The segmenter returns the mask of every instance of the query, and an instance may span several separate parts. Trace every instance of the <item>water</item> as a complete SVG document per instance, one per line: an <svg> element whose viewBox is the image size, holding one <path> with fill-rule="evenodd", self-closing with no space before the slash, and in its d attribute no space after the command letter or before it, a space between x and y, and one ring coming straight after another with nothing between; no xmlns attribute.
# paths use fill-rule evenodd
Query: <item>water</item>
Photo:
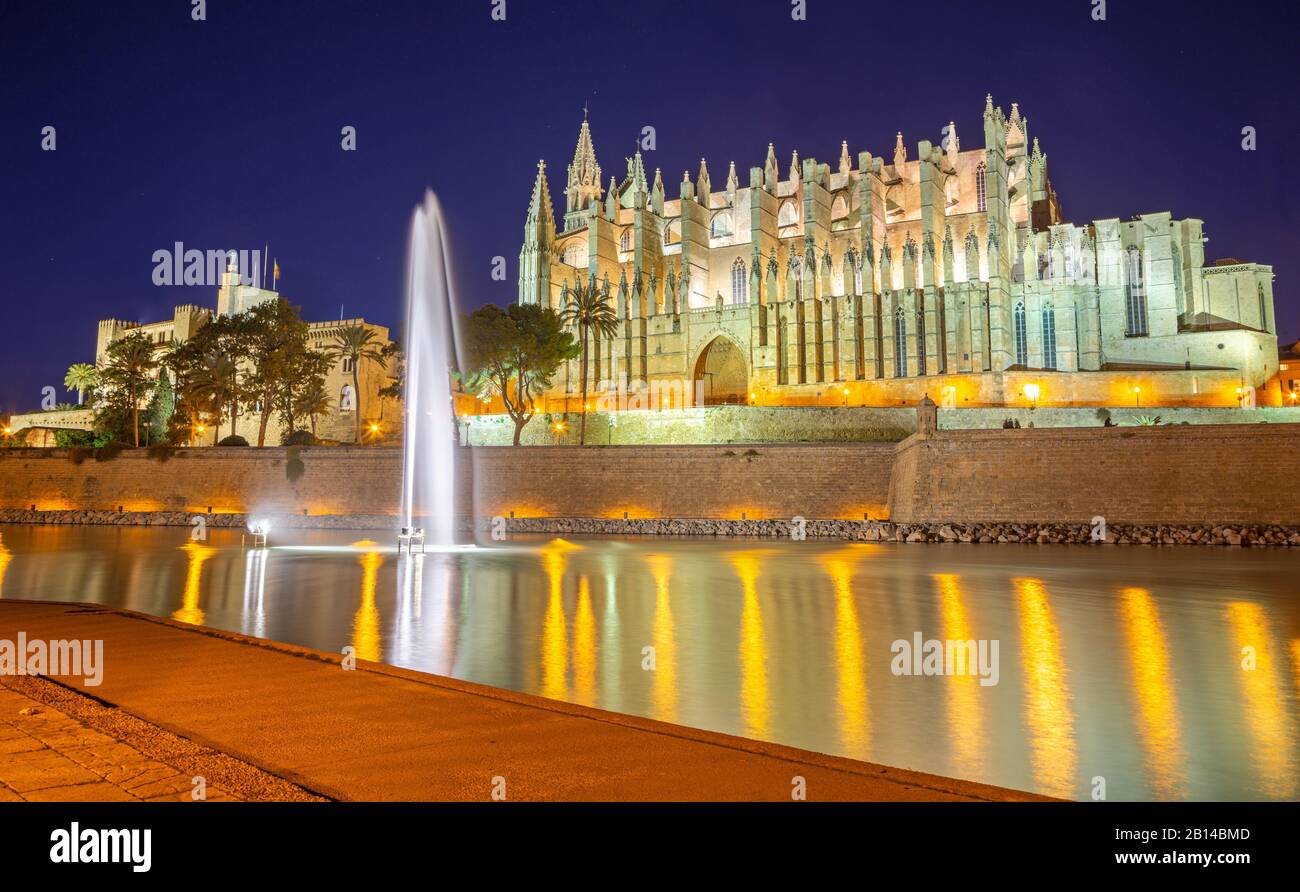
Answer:
<svg viewBox="0 0 1300 892"><path fill-rule="evenodd" d="M582 704L919 770L1072 798L1090 799L1094 777L1104 777L1108 799L1295 799L1300 778L1300 605L1295 596L1300 555L1283 550L859 544L819 542L640 540L543 540L408 557L355 533L284 531L267 550L241 551L238 533L216 532L207 544L190 543L187 529L0 527L0 596L103 603L329 651L352 645L360 657ZM925 638L998 639L999 683L983 687L972 677L902 677L891 674L891 644L920 632ZM1240 668L1245 647L1255 648L1256 669ZM654 648L655 670L642 669L647 647Z"/></svg>
<svg viewBox="0 0 1300 892"><path fill-rule="evenodd" d="M454 542L454 450L455 426L449 374L455 363L455 314L443 217L436 196L427 191L424 203L413 212L408 253L405 404L407 408L404 430L405 441L401 503L402 526L423 528L430 543L445 544Z"/></svg>

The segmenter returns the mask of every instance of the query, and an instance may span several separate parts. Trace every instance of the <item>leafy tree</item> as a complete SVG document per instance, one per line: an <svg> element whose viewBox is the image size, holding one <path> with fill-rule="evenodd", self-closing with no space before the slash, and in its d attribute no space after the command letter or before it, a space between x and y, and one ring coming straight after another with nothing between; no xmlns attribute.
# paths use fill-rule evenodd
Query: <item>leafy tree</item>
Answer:
<svg viewBox="0 0 1300 892"><path fill-rule="evenodd" d="M313 438L317 436L317 420L319 416L327 414L330 409L332 401L323 381L315 381L297 393L294 404L296 417L309 419L311 431Z"/></svg>
<svg viewBox="0 0 1300 892"><path fill-rule="evenodd" d="M160 442L167 440L171 417L175 411L176 395L166 368L159 369L158 379L146 412L146 435L149 443Z"/></svg>
<svg viewBox="0 0 1300 892"><path fill-rule="evenodd" d="M566 330L560 316L550 309L536 304L513 304L505 309L489 304L466 317L463 331L465 335L467 378L501 395L504 405L515 426L513 444L520 445L522 430L536 412L535 397L549 387L554 374L563 362L577 357L581 350Z"/></svg>
<svg viewBox="0 0 1300 892"><path fill-rule="evenodd" d="M259 420L257 446L264 446L269 422L277 407L281 409L285 424L291 429L293 425L292 399L291 394L294 377L301 372L308 351L308 328L296 308L282 298L259 304L248 312L243 334L246 348L247 373L242 396L249 411L256 412Z"/></svg>
<svg viewBox="0 0 1300 892"><path fill-rule="evenodd" d="M99 401L95 418L96 429L120 436L129 425L130 436L135 446L139 446L139 417L140 403L148 388L152 372L159 366L154 356L154 343L140 331L133 331L109 345L106 351L106 363L100 374Z"/></svg>
<svg viewBox="0 0 1300 892"><path fill-rule="evenodd" d="M386 368L387 360L373 330L362 325L350 325L337 330L333 341L328 348L328 355L335 361L341 360L350 361L353 383L353 397L355 401L355 442L360 443L362 439L361 430L363 406L359 383L359 372L361 361L367 360L377 363L381 369Z"/></svg>
<svg viewBox="0 0 1300 892"><path fill-rule="evenodd" d="M611 338L616 335L618 323L617 314L609 302L608 289L602 292L592 286L579 283L569 292L570 300L560 317L564 324L577 326L581 351L581 381L582 411L580 422L580 444L585 444L585 426L587 410L588 378L588 335L590 334L595 356L594 372L598 384L600 377L600 339L602 335Z"/></svg>
<svg viewBox="0 0 1300 892"><path fill-rule="evenodd" d="M64 383L65 389L78 391L78 405L83 403L87 392L92 392L98 382L98 372L93 364L85 363L78 363L71 366L65 376Z"/></svg>
<svg viewBox="0 0 1300 892"><path fill-rule="evenodd" d="M202 364L187 382L190 395L206 408L213 418L213 441L215 446L218 438L220 425L216 420L221 418L227 407L230 411L231 436L235 435L238 402L241 391L238 382L238 363L230 356L223 353L213 353L206 357Z"/></svg>

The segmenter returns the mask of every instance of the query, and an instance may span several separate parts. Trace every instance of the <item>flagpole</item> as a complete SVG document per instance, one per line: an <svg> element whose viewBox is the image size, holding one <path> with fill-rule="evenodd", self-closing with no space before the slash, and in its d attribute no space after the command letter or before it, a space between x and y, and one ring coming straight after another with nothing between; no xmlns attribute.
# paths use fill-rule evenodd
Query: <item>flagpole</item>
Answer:
<svg viewBox="0 0 1300 892"><path fill-rule="evenodd" d="M262 290L265 290L266 267L265 262L265 258L269 253L269 243L264 243L264 247L262 267L262 279L261 286Z"/></svg>

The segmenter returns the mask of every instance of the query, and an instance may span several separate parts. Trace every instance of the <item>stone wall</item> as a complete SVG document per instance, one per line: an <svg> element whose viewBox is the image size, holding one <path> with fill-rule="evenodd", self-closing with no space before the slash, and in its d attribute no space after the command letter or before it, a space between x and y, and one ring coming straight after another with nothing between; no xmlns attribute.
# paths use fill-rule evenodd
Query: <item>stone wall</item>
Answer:
<svg viewBox="0 0 1300 892"><path fill-rule="evenodd" d="M590 445L634 445L665 444L686 445L821 442L898 442L915 431L915 411L911 408L869 407L837 406L810 407L738 406L698 407L653 411L588 412L586 443ZM538 415L523 431L523 445L577 445L579 438L578 414L563 415L558 412ZM511 444L513 425L504 413L460 418L461 443L474 446L503 446ZM554 422L563 418L564 429L556 430Z"/></svg>
<svg viewBox="0 0 1300 892"><path fill-rule="evenodd" d="M219 448L175 449L164 462L142 450L125 450L105 461L97 461L92 452L63 449L15 449L0 457L0 508L31 508L48 511L73 509L213 513L267 512L325 514L395 514L400 485L401 455L397 449L341 447L300 449L298 455L305 471L296 482L290 482L286 467L290 451L282 448Z"/></svg>
<svg viewBox="0 0 1300 892"><path fill-rule="evenodd" d="M1300 516L1300 481L1289 463L1300 444L1300 428L1294 425L1202 425L1198 426L944 431L931 438L913 437L898 446L891 484L891 520L902 523L944 522L1086 522L1099 515L1111 523L1295 523Z"/></svg>
<svg viewBox="0 0 1300 892"><path fill-rule="evenodd" d="M1300 425L1253 424L1053 429L938 431L932 436L913 436L900 443L839 443L736 446L485 447L461 451L461 514L468 514L472 492L477 517L652 519L658 518L749 519L890 519L898 523L1085 523L1098 514L1117 524L1292 524L1300 518L1300 478L1290 465L1300 443ZM300 449L301 477L289 480L289 449L176 449L164 462L144 451L125 451L105 461L69 450L0 450L0 509L215 513L329 516L396 516L402 456L398 449L337 447Z"/></svg>
<svg viewBox="0 0 1300 892"><path fill-rule="evenodd" d="M614 447L583 450L563 447L474 449L477 513L481 516L533 517L548 516L653 518L671 517L749 519L790 518L797 515L813 518L880 518L886 514L894 444L825 444L813 445Z"/></svg>
<svg viewBox="0 0 1300 892"><path fill-rule="evenodd" d="M488 447L461 451L461 513L469 514L469 493L474 492L479 517L515 516L660 517L750 518L793 517L882 517L886 507L894 444L848 444L815 446L701 447L521 447ZM213 448L175 450L164 463L142 451L126 450L106 461L65 449L17 449L0 457L0 508L52 511L85 510L138 512L245 513L332 515L397 515L402 455L396 448L301 448L302 477L289 481L287 449Z"/></svg>

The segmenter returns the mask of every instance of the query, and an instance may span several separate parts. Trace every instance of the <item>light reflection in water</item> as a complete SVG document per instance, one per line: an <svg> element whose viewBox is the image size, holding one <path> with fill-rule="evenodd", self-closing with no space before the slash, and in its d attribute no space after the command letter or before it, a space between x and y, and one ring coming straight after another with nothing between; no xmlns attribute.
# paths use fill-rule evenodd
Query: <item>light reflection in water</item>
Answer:
<svg viewBox="0 0 1300 892"><path fill-rule="evenodd" d="M1186 792L1179 712L1164 631L1154 602L1149 591L1138 588L1125 588L1119 595L1132 670L1139 731L1146 757L1150 784L1156 797L1164 800L1185 798Z"/></svg>
<svg viewBox="0 0 1300 892"><path fill-rule="evenodd" d="M517 541L504 546L409 555L344 532L294 532L283 548L242 550L237 532L211 531L209 543L189 543L189 530L0 527L0 596L119 605L335 653L350 642L359 657L576 702L920 770L1068 796L1087 796L1090 775L1106 776L1109 797L1293 798L1300 770L1300 601L1293 596L1300 551L1245 549L902 546L866 544L647 540ZM953 640L1001 640L1000 683L982 687L974 677L897 678L889 672L891 640L913 630ZM1246 645L1258 653L1253 673L1238 665ZM640 668L647 644L656 648L655 671Z"/></svg>
<svg viewBox="0 0 1300 892"><path fill-rule="evenodd" d="M201 585L203 564L216 553L215 548L192 541L180 548L189 556L181 607L172 614L172 618L180 622L197 625L203 624L205 615L200 605L202 592Z"/></svg>
<svg viewBox="0 0 1300 892"><path fill-rule="evenodd" d="M984 737L980 679L977 675L961 674L946 677L946 702L949 730L953 751L953 774L962 777L980 777L984 771ZM940 612L945 638L954 641L975 642L976 638L968 619L962 593L960 576L956 574L933 574L939 592Z"/></svg>
<svg viewBox="0 0 1300 892"><path fill-rule="evenodd" d="M672 569L672 561L668 555L653 554L646 556L654 583L655 597L651 641L654 648L654 668L652 676L652 686L653 718L674 723L677 719L677 707L675 635L669 585Z"/></svg>
<svg viewBox="0 0 1300 892"><path fill-rule="evenodd" d="M1079 784L1077 745L1069 683L1059 634L1043 581L1035 578L1013 579L1020 613L1022 658L1025 692L1025 716L1030 735L1031 760L1036 788L1043 794L1072 799Z"/></svg>
<svg viewBox="0 0 1300 892"><path fill-rule="evenodd" d="M574 700L579 704L591 706L596 704L596 651L595 622L591 605L590 582L588 576L584 575L579 578L579 591L574 626Z"/></svg>
<svg viewBox="0 0 1300 892"><path fill-rule="evenodd" d="M844 752L857 758L869 759L871 730L868 708L868 681L862 653L863 644L852 585L858 550L847 548L823 557L822 562L832 581L835 598L835 649L840 737Z"/></svg>
<svg viewBox="0 0 1300 892"><path fill-rule="evenodd" d="M383 561L383 554L372 549L362 553L359 559L363 571L360 603L353 619L352 644L357 658L374 662L381 661L381 643L380 616L376 601L378 570ZM354 547L369 549L378 544L367 540L354 543Z"/></svg>
<svg viewBox="0 0 1300 892"><path fill-rule="evenodd" d="M1227 605L1227 613L1236 646L1235 658L1239 664L1239 676L1243 694L1246 724L1251 740L1251 755L1262 785L1272 798L1294 799L1296 778L1292 755L1294 739L1276 658L1277 651L1264 613L1260 606L1251 602L1234 602ZM1241 664L1245 648L1252 648L1254 659L1253 670Z"/></svg>
<svg viewBox="0 0 1300 892"><path fill-rule="evenodd" d="M742 596L740 627L739 658L741 669L741 708L745 723L745 735L765 739L769 736L770 720L770 706L767 670L767 651L761 606L758 595L758 579L762 559L771 553L765 550L734 551L729 558L741 582Z"/></svg>

